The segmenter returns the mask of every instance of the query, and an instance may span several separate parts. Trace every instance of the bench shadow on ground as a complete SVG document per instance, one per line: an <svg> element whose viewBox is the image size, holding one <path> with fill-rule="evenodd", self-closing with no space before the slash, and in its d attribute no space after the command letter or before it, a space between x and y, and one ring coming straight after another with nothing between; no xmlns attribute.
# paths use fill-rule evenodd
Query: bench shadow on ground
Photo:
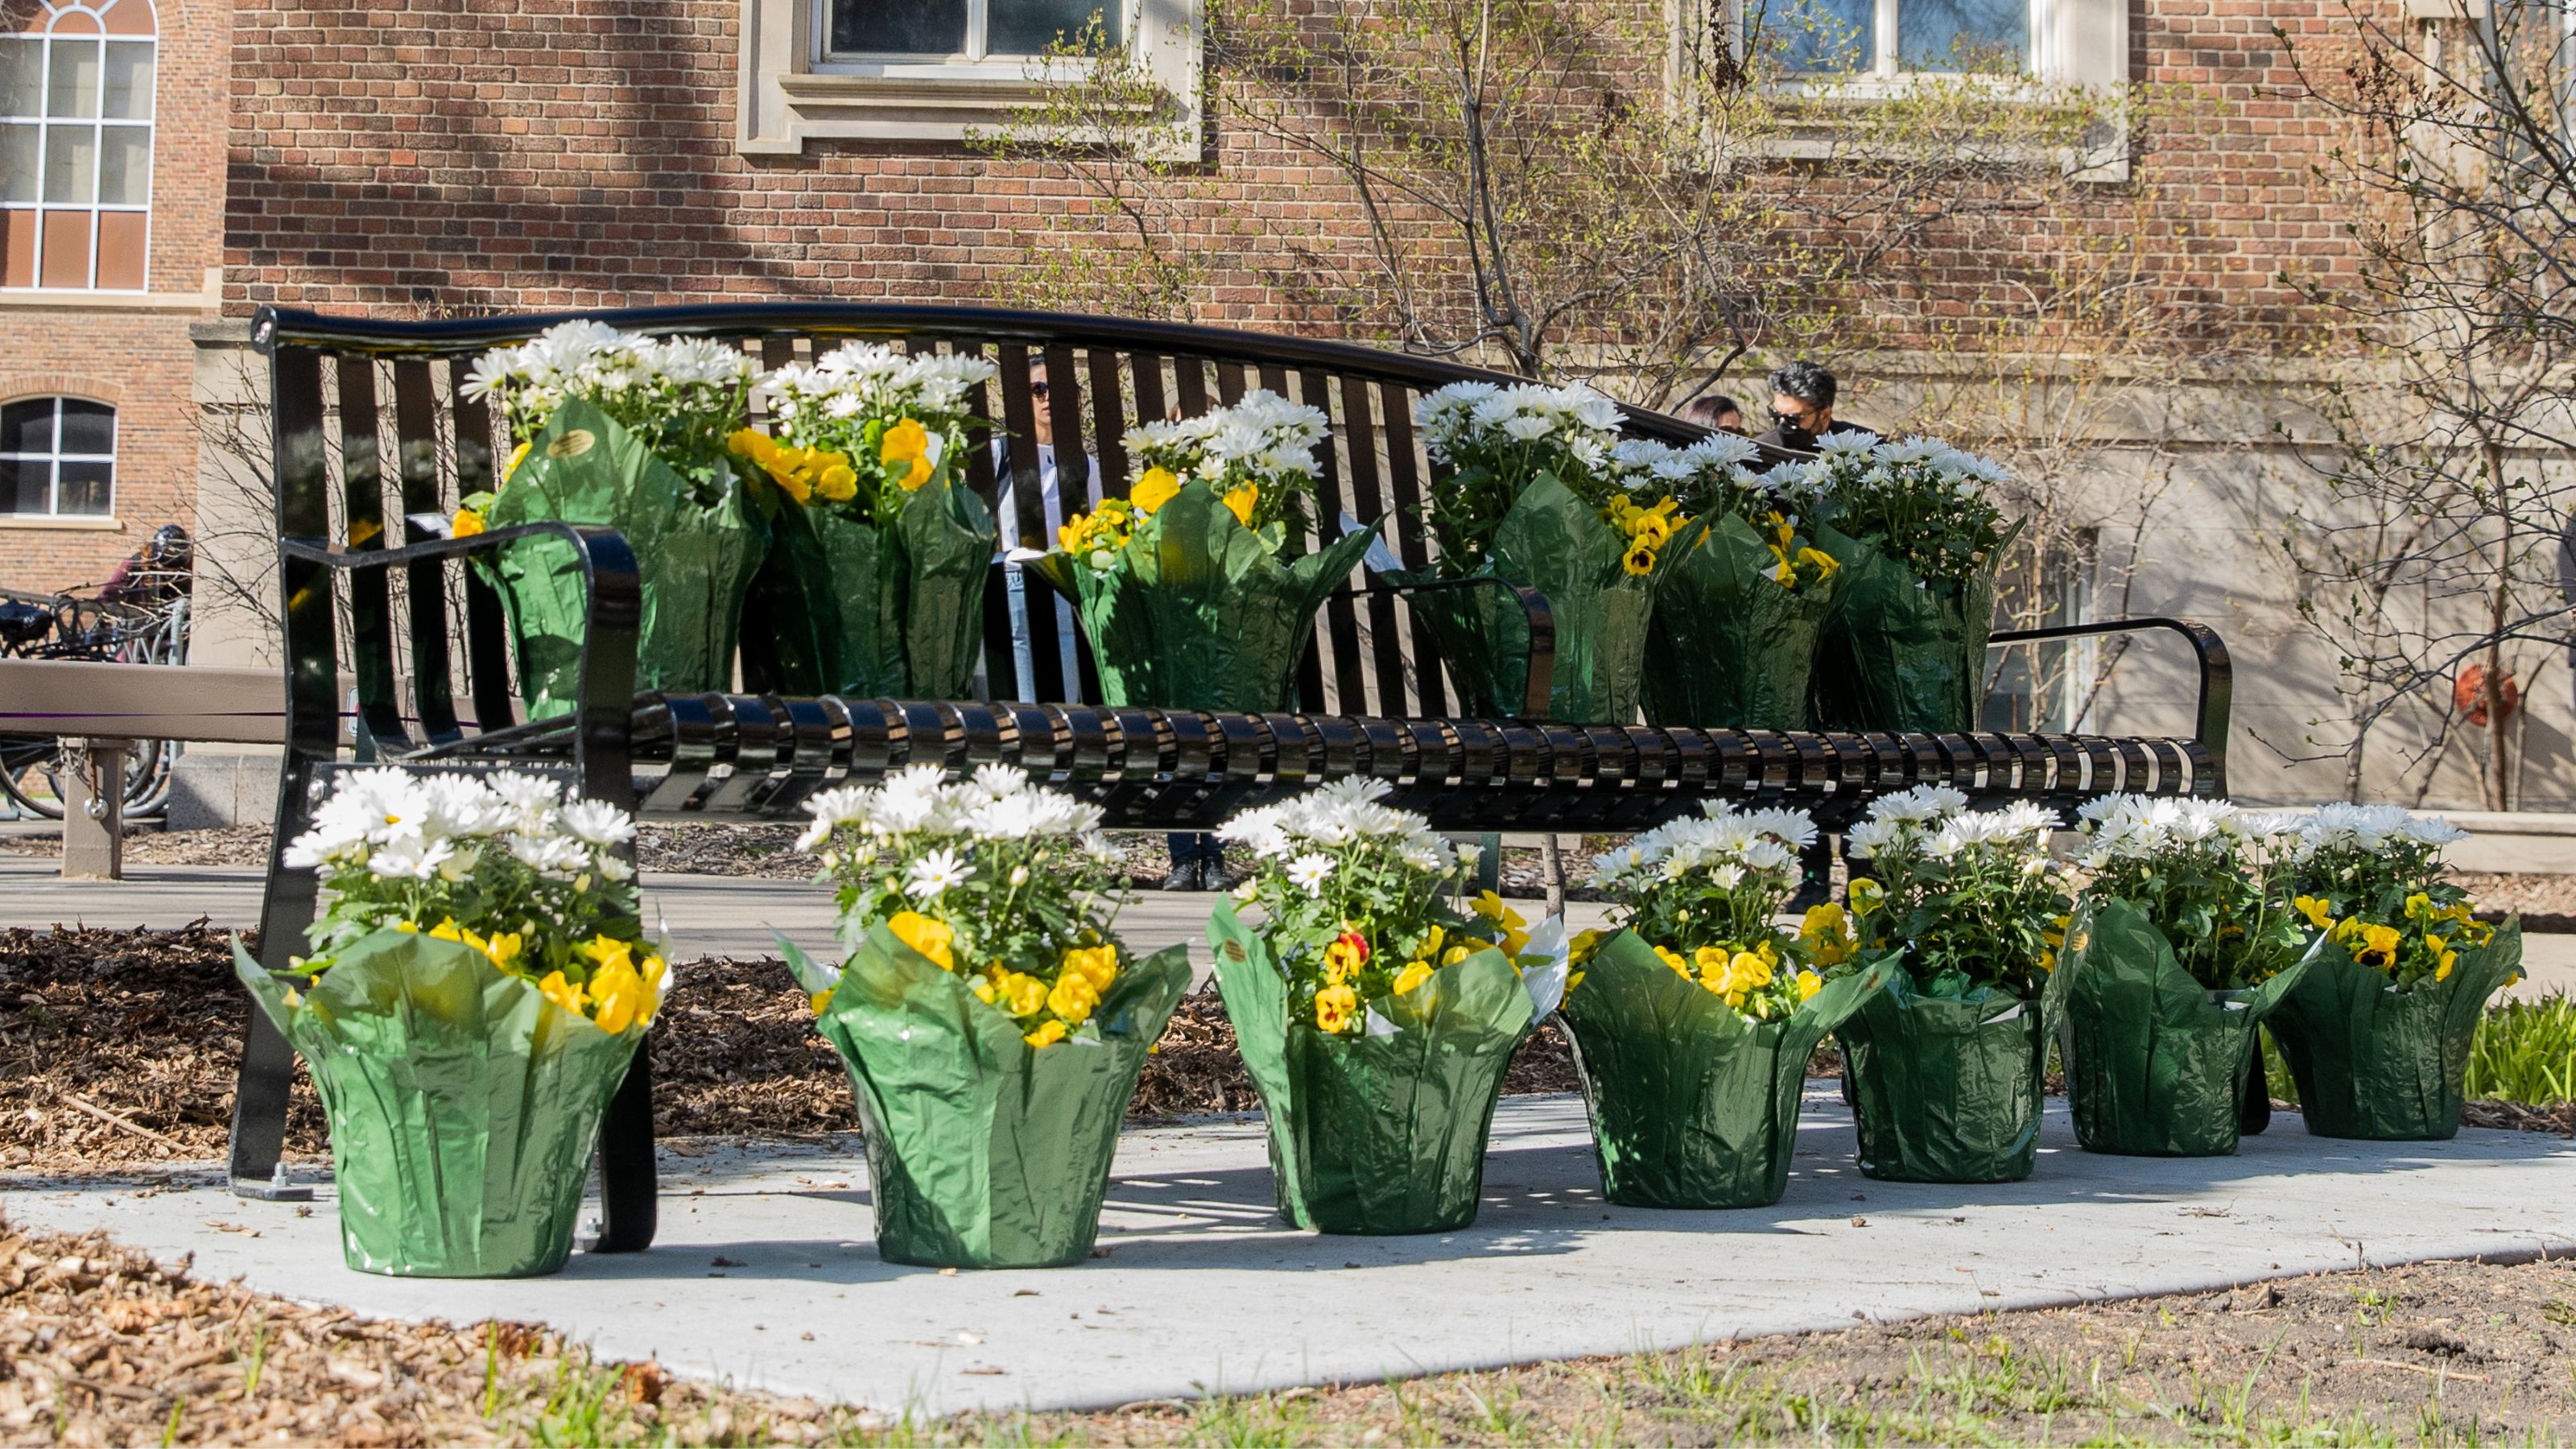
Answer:
<svg viewBox="0 0 2576 1449"><path fill-rule="evenodd" d="M1760 1209L1666 1210L1618 1207L1602 1199L1596 1157L1589 1142L1499 1145L1488 1154L1478 1220L1456 1232L1390 1237L1326 1236L1289 1228L1276 1214L1268 1165L1220 1166L1177 1163L1165 1171L1132 1166L1113 1177L1105 1207L1099 1265L1130 1271L1325 1271L1570 1254L1592 1235L1651 1231L1754 1237L1814 1237L1853 1215L1955 1222L1983 1213L2065 1205L2188 1206L2223 1197L2233 1184L2321 1168L2343 1174L2418 1172L2482 1160L2524 1160L2576 1151L2576 1143L2534 1134L2481 1133L2442 1143L2378 1143L2309 1138L2294 1115L2283 1115L2232 1158L2111 1157L2081 1152L2061 1111L2053 1111L2035 1172L2019 1183L1970 1185L1890 1182L1866 1177L1854 1165L1855 1131L1838 1104L1810 1103L1783 1201ZM584 1274L634 1280L698 1275L865 1285L938 1271L881 1261L868 1238L814 1237L667 1244L643 1256L587 1259ZM855 1184L847 1188L779 1180L809 1162L744 1155L709 1175L707 1204L743 1193L811 1200L843 1211L871 1206L856 1154L818 1156L807 1171L828 1167ZM839 1223L865 1234L865 1224L834 1211ZM719 1257L734 1260L721 1268L699 1266Z"/></svg>

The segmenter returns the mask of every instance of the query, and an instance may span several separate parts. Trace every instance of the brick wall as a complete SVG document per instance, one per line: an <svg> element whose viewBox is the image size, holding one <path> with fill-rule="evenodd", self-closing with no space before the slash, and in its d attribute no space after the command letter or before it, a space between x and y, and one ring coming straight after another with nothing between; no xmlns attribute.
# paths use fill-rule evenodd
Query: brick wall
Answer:
<svg viewBox="0 0 2576 1449"><path fill-rule="evenodd" d="M221 265L228 76L232 57L232 12L228 0L160 0L148 296L103 306L30 305L25 295L0 292L0 400L65 393L110 402L118 408L118 456L114 529L0 522L0 586L46 591L101 580L163 523L193 524L198 445L192 418L193 349L188 325L208 313L190 302L205 291L207 271ZM0 26L16 27L34 9L33 0L15 0L0 10Z"/></svg>
<svg viewBox="0 0 2576 1449"><path fill-rule="evenodd" d="M734 150L739 0L560 0L534 5L419 0L394 15L341 0L291 7L246 0L237 29L227 264L228 310L268 303L409 313L757 298L998 300L1037 247L1063 244L1038 222L1040 207L1064 205L1073 188L1051 174L934 143L815 143L799 157L744 157ZM2208 313L2209 343L2269 347L2306 322L2283 269L2346 269L2330 210L2307 178L2334 131L2329 119L2291 100L2269 27L2327 35L2337 0L2141 0L2132 22L2132 74L2157 97L2141 110L2154 152L2130 183L2098 187L2068 210L1941 239L1875 284L1873 301L1895 310L1974 310L1983 288L2007 291L2077 234L2144 234L2162 286ZM1309 269L1269 237L1330 235L1354 222L1328 177L1224 129L1204 197L1205 220L1254 218L1253 237L1199 300L1204 318L1259 326L1330 327L1285 281Z"/></svg>

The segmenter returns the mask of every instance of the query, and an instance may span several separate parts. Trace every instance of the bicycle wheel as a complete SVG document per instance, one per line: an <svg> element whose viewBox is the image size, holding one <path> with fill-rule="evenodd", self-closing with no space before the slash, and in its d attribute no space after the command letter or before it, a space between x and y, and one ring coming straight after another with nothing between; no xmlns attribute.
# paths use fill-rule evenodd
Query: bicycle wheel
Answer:
<svg viewBox="0 0 2576 1449"><path fill-rule="evenodd" d="M0 744L0 791L19 812L47 819L62 819L63 811L60 794L44 797L26 786L25 780L30 774L44 775L50 791L54 762L60 753L52 740L18 737Z"/></svg>

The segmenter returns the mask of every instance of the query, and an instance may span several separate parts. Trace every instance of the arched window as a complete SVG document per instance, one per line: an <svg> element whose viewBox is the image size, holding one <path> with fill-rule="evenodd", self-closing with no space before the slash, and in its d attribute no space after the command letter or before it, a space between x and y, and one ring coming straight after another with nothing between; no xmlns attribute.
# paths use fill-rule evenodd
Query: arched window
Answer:
<svg viewBox="0 0 2576 1449"><path fill-rule="evenodd" d="M146 288L157 41L152 0L49 0L32 11L17 34L0 36L0 286L141 291Z"/></svg>
<svg viewBox="0 0 2576 1449"><path fill-rule="evenodd" d="M116 415L112 405L79 398L43 397L0 403L0 516L113 516Z"/></svg>

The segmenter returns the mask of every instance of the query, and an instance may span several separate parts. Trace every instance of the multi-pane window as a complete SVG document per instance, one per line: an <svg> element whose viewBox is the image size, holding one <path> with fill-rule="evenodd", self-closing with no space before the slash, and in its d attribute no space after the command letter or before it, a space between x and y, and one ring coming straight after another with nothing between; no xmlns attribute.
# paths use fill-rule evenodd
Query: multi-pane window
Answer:
<svg viewBox="0 0 2576 1449"><path fill-rule="evenodd" d="M933 57L966 59L1040 56L1059 45L1098 41L1114 47L1124 43L1123 11L1126 0L828 0L828 54L833 57Z"/></svg>
<svg viewBox="0 0 2576 1449"><path fill-rule="evenodd" d="M0 36L0 286L140 290L146 289L156 61L155 19L149 0L56 0L35 10L19 33Z"/></svg>
<svg viewBox="0 0 2576 1449"><path fill-rule="evenodd" d="M1774 48L1789 70L1893 78L1904 73L2015 73L2029 69L2035 8L2042 0L1750 0L1746 8L1747 31L1758 44Z"/></svg>
<svg viewBox="0 0 2576 1449"><path fill-rule="evenodd" d="M115 446L115 409L107 404L77 398L47 397L0 403L0 516L111 516L113 509Z"/></svg>

